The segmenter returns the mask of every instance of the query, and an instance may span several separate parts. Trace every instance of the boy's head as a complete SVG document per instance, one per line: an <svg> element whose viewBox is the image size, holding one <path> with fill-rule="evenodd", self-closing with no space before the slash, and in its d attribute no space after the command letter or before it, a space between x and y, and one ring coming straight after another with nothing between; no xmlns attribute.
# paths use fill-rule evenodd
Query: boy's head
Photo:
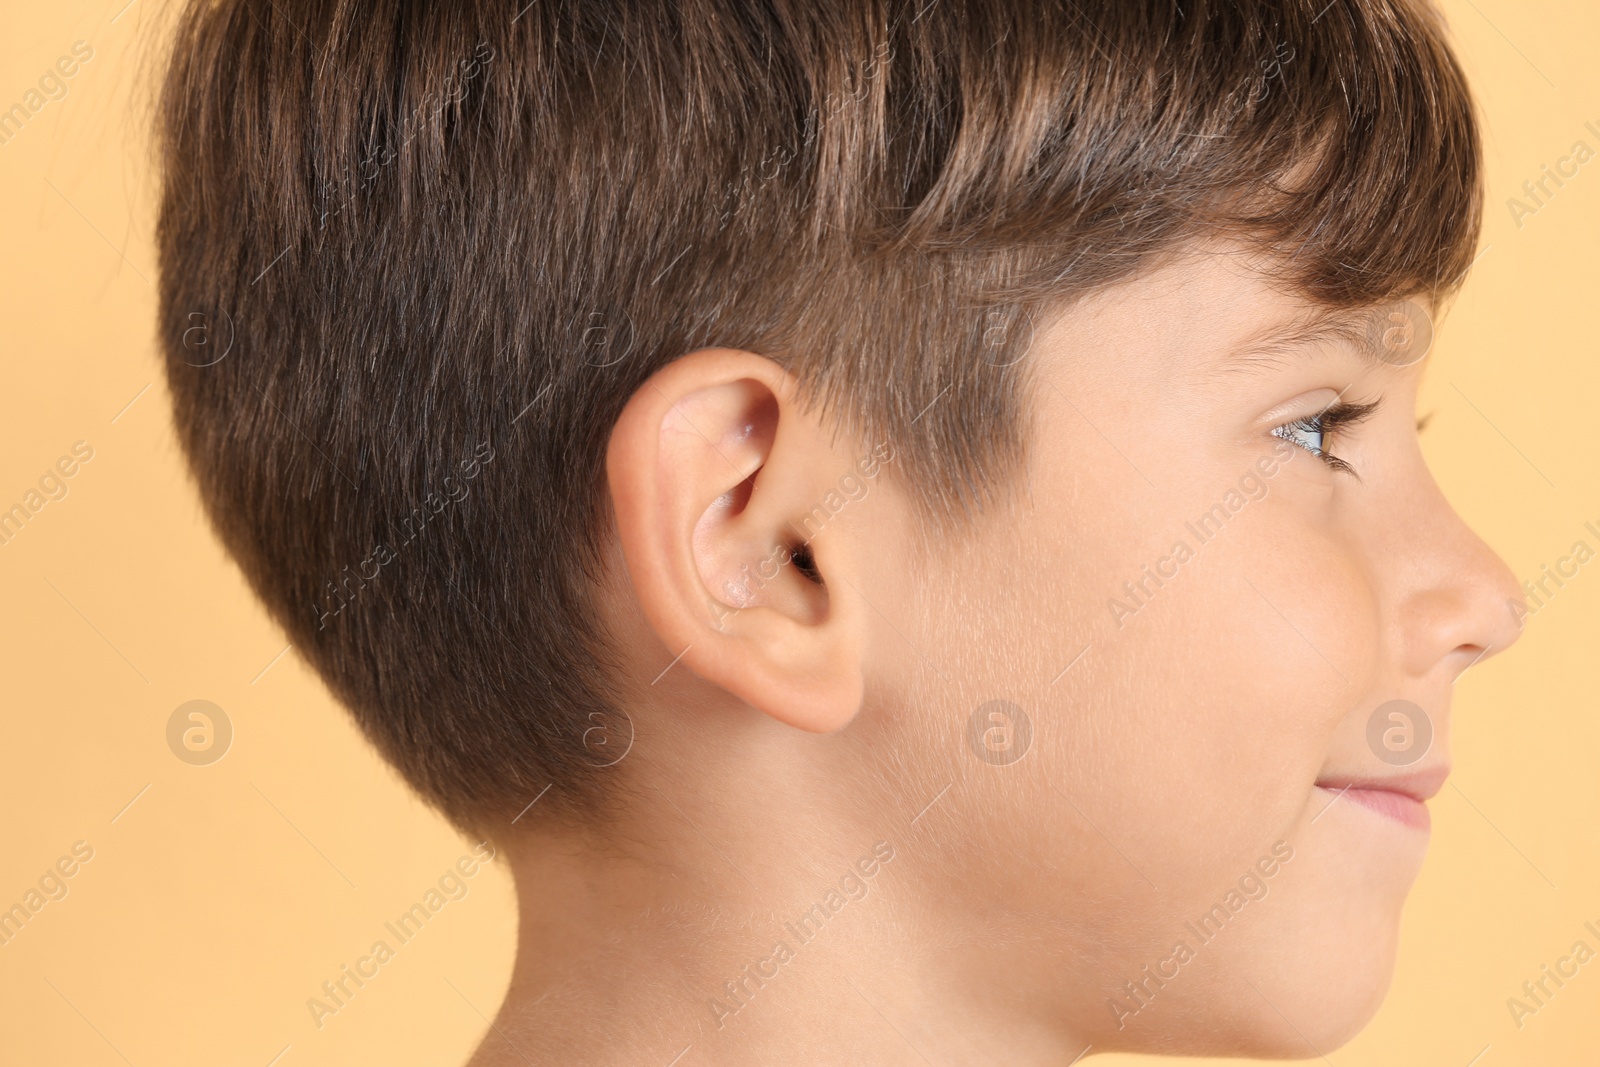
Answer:
<svg viewBox="0 0 1600 1067"><path fill-rule="evenodd" d="M1232 2L449 3L223 0L186 13L164 99L161 325L180 435L220 535L295 645L409 782L462 828L703 848L682 826L715 819L714 864L802 825L806 870L881 837L906 855L903 905L943 947L983 936L980 973L1027 973L1009 1009L1110 1047L1299 1054L1340 1042L1375 1009L1392 963L1395 921L1426 841L1400 791L1427 792L1446 763L1447 694L1461 669L1514 640L1514 582L1445 504L1421 460L1412 408L1435 309L1466 275L1480 223L1478 137L1466 88L1434 11L1411 0Z"/></svg>

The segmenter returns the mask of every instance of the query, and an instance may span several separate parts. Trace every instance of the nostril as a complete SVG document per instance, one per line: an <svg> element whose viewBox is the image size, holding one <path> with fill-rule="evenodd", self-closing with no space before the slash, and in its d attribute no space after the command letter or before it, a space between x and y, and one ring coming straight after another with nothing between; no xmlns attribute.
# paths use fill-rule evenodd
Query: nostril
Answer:
<svg viewBox="0 0 1600 1067"><path fill-rule="evenodd" d="M824 585L825 583L817 567L809 544L801 543L791 550L791 560L799 573L809 581L818 585Z"/></svg>
<svg viewBox="0 0 1600 1067"><path fill-rule="evenodd" d="M1464 645L1456 651L1464 654L1476 650L1469 661L1457 671L1451 681L1451 686L1468 670L1489 654L1493 646L1478 646Z"/></svg>

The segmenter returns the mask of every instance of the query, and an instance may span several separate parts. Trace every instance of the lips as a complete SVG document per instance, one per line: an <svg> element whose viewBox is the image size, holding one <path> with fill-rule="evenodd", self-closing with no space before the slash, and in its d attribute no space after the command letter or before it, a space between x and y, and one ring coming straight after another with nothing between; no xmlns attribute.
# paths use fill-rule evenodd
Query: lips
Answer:
<svg viewBox="0 0 1600 1067"><path fill-rule="evenodd" d="M1347 801L1381 814L1412 828L1426 831L1432 823L1425 802L1440 791L1450 771L1449 766L1440 766L1399 775L1377 776L1329 776L1314 783L1329 794L1329 807L1338 802Z"/></svg>

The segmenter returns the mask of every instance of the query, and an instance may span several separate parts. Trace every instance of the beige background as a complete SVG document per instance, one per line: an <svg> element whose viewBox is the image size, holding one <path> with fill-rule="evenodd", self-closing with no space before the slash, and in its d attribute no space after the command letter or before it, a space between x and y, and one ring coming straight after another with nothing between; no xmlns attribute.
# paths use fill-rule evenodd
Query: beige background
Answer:
<svg viewBox="0 0 1600 1067"><path fill-rule="evenodd" d="M177 455L153 347L152 190L144 154L139 89L161 7L153 0L61 0L8 7L0 40L0 109L24 97L80 39L95 53L0 151L4 387L0 389L0 511L18 503L78 440L94 453L0 553L5 838L0 861L0 909L18 901L79 840L94 856L0 953L0 1063L187 1065L450 1064L466 1056L500 1002L511 964L516 914L503 865L491 863L335 1015L314 1024L306 999L360 956L470 848L407 793L367 748L252 598L208 532ZM1592 562L1534 617L1518 649L1469 672L1457 690L1454 781L1435 802L1434 847L1406 914L1402 956L1390 1000L1362 1037L1327 1058L1343 1067L1600 1064L1600 960L1588 964L1542 1011L1515 1027L1505 1001L1582 937L1586 919L1600 928L1596 708L1600 677L1600 561ZM1491 186L1485 247L1473 279L1441 334L1422 409L1436 411L1424 445L1448 496L1525 579L1584 539L1600 550L1600 476L1596 470L1596 236L1600 234L1600 162L1591 162L1536 214L1515 224L1506 199L1583 140L1600 152L1600 13L1591 0L1451 0L1445 5L1485 110ZM211 766L186 765L167 747L166 722L180 704L200 698L221 706L236 730L229 752Z"/></svg>

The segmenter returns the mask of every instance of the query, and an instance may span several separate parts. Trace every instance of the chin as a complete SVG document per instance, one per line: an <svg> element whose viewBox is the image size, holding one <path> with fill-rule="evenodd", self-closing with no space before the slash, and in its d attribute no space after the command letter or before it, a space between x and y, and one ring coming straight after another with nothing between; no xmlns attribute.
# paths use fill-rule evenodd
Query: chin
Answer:
<svg viewBox="0 0 1600 1067"><path fill-rule="evenodd" d="M1317 835L1301 834L1306 843L1295 867L1287 867L1277 907L1240 942L1238 954L1223 961L1238 980L1237 987L1260 1009L1248 1015L1259 1040L1240 1055L1294 1059L1318 1058L1348 1043L1373 1020L1390 991L1400 948L1401 916L1426 852L1426 837L1354 809L1319 822Z"/></svg>
<svg viewBox="0 0 1600 1067"><path fill-rule="evenodd" d="M1373 1020L1391 988L1398 949L1398 913L1355 928L1329 923L1319 928L1316 916L1303 917L1308 926L1301 937L1281 943L1296 946L1288 952L1281 949L1270 965L1257 967L1240 976L1239 989L1256 1010L1247 1016L1254 1039L1234 1054L1258 1058L1313 1059L1330 1054L1356 1037Z"/></svg>
<svg viewBox="0 0 1600 1067"><path fill-rule="evenodd" d="M1258 974L1222 976L1207 984L1206 1003L1175 1005L1160 1032L1138 1035L1126 1051L1155 1054L1274 1060L1314 1060L1333 1053L1358 1035L1375 1016L1388 991L1393 970L1334 973L1321 967L1277 981L1262 981Z"/></svg>
<svg viewBox="0 0 1600 1067"><path fill-rule="evenodd" d="M1349 893L1304 904L1285 895L1277 912L1212 957L1205 968L1196 966L1182 990L1173 984L1164 1016L1144 1019L1145 1032L1129 1034L1137 1051L1175 1055L1297 1060L1321 1058L1348 1043L1369 1024L1383 1004L1392 983L1399 942L1399 911L1393 899Z"/></svg>

